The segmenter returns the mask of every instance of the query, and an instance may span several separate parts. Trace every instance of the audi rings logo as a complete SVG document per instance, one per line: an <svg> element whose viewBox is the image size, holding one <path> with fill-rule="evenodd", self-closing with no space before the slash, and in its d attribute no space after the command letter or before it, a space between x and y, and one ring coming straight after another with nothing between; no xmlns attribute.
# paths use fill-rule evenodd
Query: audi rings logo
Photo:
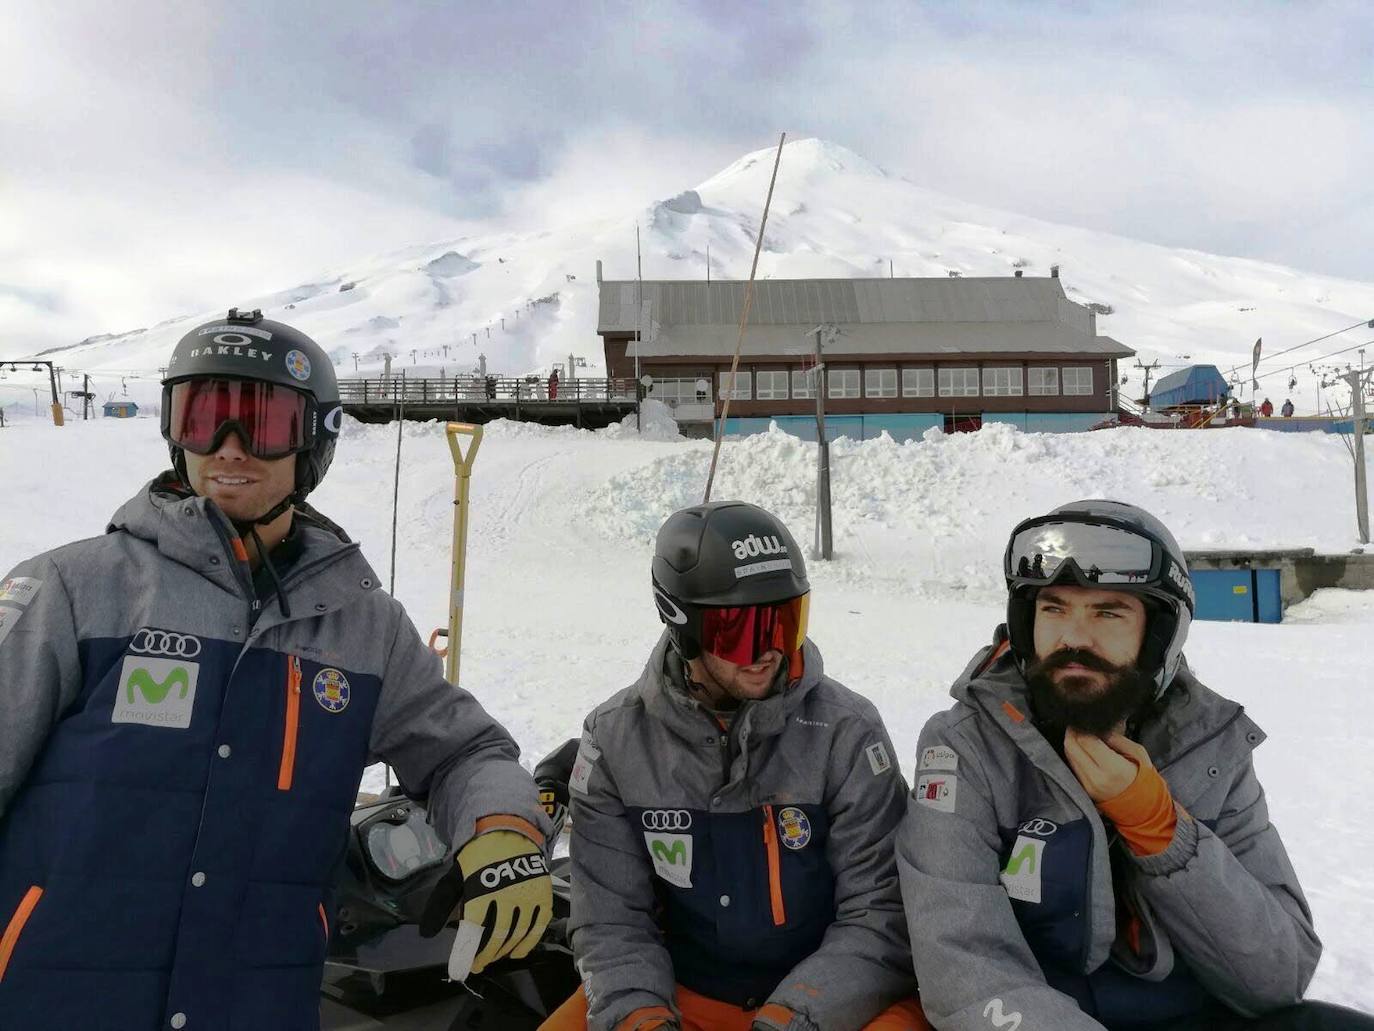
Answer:
<svg viewBox="0 0 1374 1031"><path fill-rule="evenodd" d="M1034 818L1021 825L1018 829L1018 833L1042 837L1048 837L1056 833L1059 828L1057 824L1047 819L1041 818Z"/></svg>
<svg viewBox="0 0 1374 1031"><path fill-rule="evenodd" d="M130 651L135 653L181 659L194 659L200 655L202 648L200 640L193 636L155 629L143 628L136 633L130 645Z"/></svg>
<svg viewBox="0 0 1374 1031"><path fill-rule="evenodd" d="M642 813L642 822L645 830L664 832L684 831L690 829L692 822L692 817L690 811L683 809L647 810Z"/></svg>

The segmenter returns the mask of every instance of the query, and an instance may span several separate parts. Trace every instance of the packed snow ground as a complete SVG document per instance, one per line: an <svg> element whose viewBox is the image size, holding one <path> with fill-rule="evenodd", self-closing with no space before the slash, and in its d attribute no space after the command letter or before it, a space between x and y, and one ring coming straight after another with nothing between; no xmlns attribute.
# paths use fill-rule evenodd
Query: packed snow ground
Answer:
<svg viewBox="0 0 1374 1031"><path fill-rule="evenodd" d="M1350 461L1338 437L1237 430L1179 433L1125 430L1076 435L1029 435L993 425L978 433L909 443L838 441L833 447L836 561L812 561L812 632L833 675L872 698L882 712L909 777L917 735L926 718L949 704L948 685L1002 617L998 570L1006 535L1017 519L1079 497L1110 496L1143 504L1168 521L1186 547L1305 546L1340 552L1355 546ZM461 681L518 737L529 763L578 731L586 711L637 676L659 630L647 583L653 532L671 509L700 499L710 445L676 439L670 427L656 421L643 437L621 426L597 433L499 422L488 427L475 464ZM1274 818L1295 862L1327 948L1311 994L1374 1011L1374 957L1367 946L1374 905L1368 858L1374 851L1374 750L1357 714L1366 709L1374 668L1374 592L1322 592L1289 612L1282 626L1195 623L1187 655L1202 680L1243 703L1271 737L1255 756ZM11 500L0 520L0 574L26 556L103 530L110 513L167 462L155 418L74 423L60 430L33 419L0 431L0 470ZM451 460L439 425L404 426L395 591L423 632L445 623L453 483ZM330 476L312 500L358 539L385 583L389 582L392 476L398 428L348 423ZM783 514L801 541L812 539L814 449L780 433L725 443L715 495L757 501ZM364 783L381 783L375 767Z"/></svg>

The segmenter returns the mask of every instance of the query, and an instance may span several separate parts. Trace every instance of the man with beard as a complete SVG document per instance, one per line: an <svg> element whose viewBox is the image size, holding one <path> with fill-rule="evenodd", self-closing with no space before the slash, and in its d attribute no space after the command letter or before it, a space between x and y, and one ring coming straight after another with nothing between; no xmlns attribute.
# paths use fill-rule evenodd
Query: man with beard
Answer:
<svg viewBox="0 0 1374 1031"><path fill-rule="evenodd" d="M938 1029L1102 1029L1111 1031L1374 1028L1374 1020L1335 1007L1300 1001L1322 951L1305 898L1268 811L1250 756L1264 736L1239 705L1212 692L1192 676L1182 655L1195 600L1184 556L1166 526L1138 507L1111 501L1083 501L1019 524L1003 560L1009 593L1007 622L953 685L954 707L929 719L920 737L915 785L898 839L898 862L923 1006Z"/></svg>

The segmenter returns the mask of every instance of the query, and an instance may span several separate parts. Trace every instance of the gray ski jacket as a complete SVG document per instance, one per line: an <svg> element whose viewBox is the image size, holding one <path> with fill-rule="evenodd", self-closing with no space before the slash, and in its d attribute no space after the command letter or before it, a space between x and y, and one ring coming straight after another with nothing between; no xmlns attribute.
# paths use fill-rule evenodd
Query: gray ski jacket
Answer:
<svg viewBox="0 0 1374 1031"><path fill-rule="evenodd" d="M472 837L483 816L517 816L544 830L548 824L514 742L469 693L449 683L398 602L386 595L358 548L324 525L298 515L304 551L283 579L293 614L285 618L275 596L251 622L252 583L228 518L207 500L178 494L155 481L117 512L106 535L62 547L21 564L0 587L0 896L0 922L10 946L0 958L0 1022L8 1029L67 1027L315 1028L320 977L331 924L333 884L364 764L386 759L408 793L425 798L440 835L457 847Z"/></svg>
<svg viewBox="0 0 1374 1031"><path fill-rule="evenodd" d="M590 1004L589 1026L596 1031L633 1026L632 1014L675 1009L675 985L749 1009L760 1008L760 1022L789 1031L854 1030L915 989L893 853L893 836L902 817L906 788L881 719L871 703L824 675L820 654L809 640L804 645L804 673L779 694L741 706L727 731L683 687L682 670L664 635L638 681L596 709L587 719L572 779L572 944Z"/></svg>
<svg viewBox="0 0 1374 1031"><path fill-rule="evenodd" d="M929 720L920 736L916 781L898 839L898 860L924 1009L937 1029L1002 1029L1020 1017L1026 1028L1093 1029L1165 1024L1222 1004L1245 1015L1259 1014L1297 1002L1312 976L1321 950L1304 896L1268 810L1250 753L1265 737L1240 706L1203 687L1183 664L1159 711L1136 733L1181 808L1173 841L1159 855L1135 856L1102 817L1064 761L1030 721L1027 685L1006 646L1003 627L993 645L980 651L951 689L957 704ZM1138 917L1138 939L1118 932L1116 893Z"/></svg>

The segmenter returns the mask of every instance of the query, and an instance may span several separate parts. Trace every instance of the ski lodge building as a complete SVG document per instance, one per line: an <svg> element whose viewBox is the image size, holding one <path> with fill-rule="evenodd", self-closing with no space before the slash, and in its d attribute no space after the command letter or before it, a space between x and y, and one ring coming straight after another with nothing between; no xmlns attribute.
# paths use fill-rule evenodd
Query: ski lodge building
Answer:
<svg viewBox="0 0 1374 1031"><path fill-rule="evenodd" d="M1097 334L1095 312L1068 299L1058 277L949 278L757 280L736 381L728 381L747 284L741 281L603 281L598 261L599 307L598 334L602 337L609 378L651 377L645 396L670 404L684 433L708 435L725 391L732 390L727 434L764 432L771 420L803 439L815 439L817 327L822 328L827 437L874 438L885 430L896 440L916 439L933 426L948 432L978 429L983 423L1007 422L1029 431L1083 431L1117 414L1118 362L1136 353L1113 338Z"/></svg>

